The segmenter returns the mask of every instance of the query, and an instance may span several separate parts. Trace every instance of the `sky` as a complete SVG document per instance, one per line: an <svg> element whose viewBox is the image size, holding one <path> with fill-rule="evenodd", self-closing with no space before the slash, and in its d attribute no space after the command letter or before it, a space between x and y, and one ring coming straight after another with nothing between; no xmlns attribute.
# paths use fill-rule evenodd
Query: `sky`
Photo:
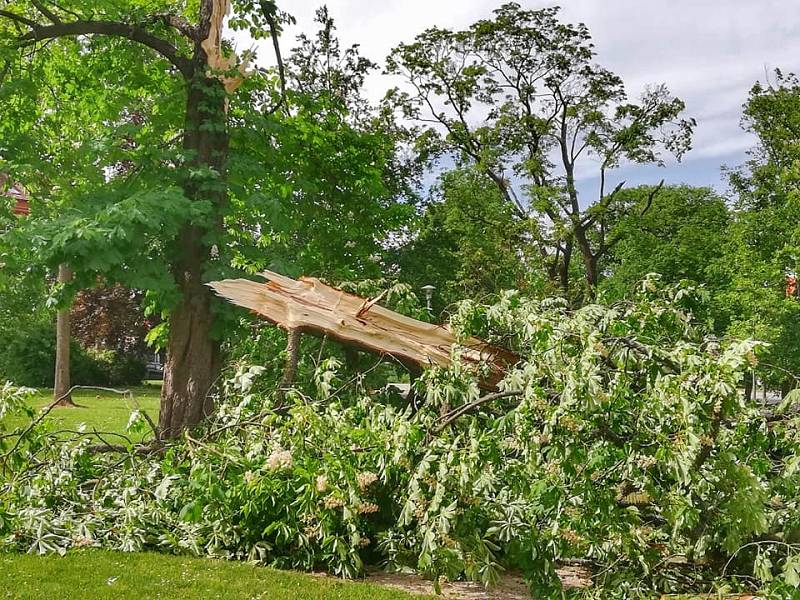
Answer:
<svg viewBox="0 0 800 600"><path fill-rule="evenodd" d="M586 23L594 41L598 63L623 77L629 97L636 98L648 84L666 84L672 93L686 102L685 115L697 119L693 148L679 164L671 160L662 168L651 166L624 166L608 179L611 186L623 179L630 185L656 183L663 177L668 184L712 185L723 193L726 188L720 167L741 165L755 139L741 128L742 106L753 83L769 79L775 67L787 72L800 72L800 0L564 0L559 3L530 0L517 0L525 8L535 9L559 4L563 21ZM501 0L328 0L327 6L336 23L343 46L359 43L363 55L382 65L388 52L400 42L408 42L431 25L459 29L488 16ZM298 24L287 28L281 47L291 49L296 34L314 32L313 16L321 0L288 0L278 5L296 18ZM377 73L367 83L368 95L377 100L395 82ZM580 191L590 192L596 185L595 168L578 173ZM267 64L271 59L268 46L259 47L259 58Z"/></svg>

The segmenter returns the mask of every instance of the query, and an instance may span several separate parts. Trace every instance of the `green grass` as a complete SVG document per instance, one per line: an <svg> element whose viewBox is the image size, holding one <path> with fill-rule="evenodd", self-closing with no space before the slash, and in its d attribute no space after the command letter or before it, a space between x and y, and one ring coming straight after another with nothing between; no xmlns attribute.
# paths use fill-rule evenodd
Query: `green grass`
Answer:
<svg viewBox="0 0 800 600"><path fill-rule="evenodd" d="M53 429L77 429L81 424L85 424L87 429L124 434L132 411L135 407L130 401L121 395L97 390L76 390L73 394L73 400L79 407L56 407L45 417L51 422ZM160 382L157 385L150 384L130 389L140 407L147 412L156 423L158 419ZM52 403L52 390L41 389L30 402L32 407L38 411ZM15 416L8 418L6 424L9 429L26 424L26 419ZM149 431L137 436L149 435Z"/></svg>
<svg viewBox="0 0 800 600"><path fill-rule="evenodd" d="M147 553L129 554L93 550L68 553L65 557L0 554L0 598L40 600L74 599L111 600L177 599L320 600L405 600L426 598L363 583L344 582L338 579L281 571L239 563Z"/></svg>

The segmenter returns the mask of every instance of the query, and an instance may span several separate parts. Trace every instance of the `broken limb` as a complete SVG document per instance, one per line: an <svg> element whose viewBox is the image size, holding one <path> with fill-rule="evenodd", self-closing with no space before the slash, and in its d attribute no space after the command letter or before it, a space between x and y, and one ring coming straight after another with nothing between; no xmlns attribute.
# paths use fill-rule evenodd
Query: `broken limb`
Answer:
<svg viewBox="0 0 800 600"><path fill-rule="evenodd" d="M480 386L493 391L509 367L518 361L515 354L476 338L458 340L448 327L420 321L400 314L360 297L329 286L314 278L302 278L296 280L268 271L261 275L268 281L264 283L241 279L219 281L208 284L217 294L235 304L246 308L287 330L296 330L321 336L327 336L346 345L392 357L405 364L412 364L422 369L438 366L447 367L451 365L453 350L457 348L463 363L477 371L486 368Z"/></svg>

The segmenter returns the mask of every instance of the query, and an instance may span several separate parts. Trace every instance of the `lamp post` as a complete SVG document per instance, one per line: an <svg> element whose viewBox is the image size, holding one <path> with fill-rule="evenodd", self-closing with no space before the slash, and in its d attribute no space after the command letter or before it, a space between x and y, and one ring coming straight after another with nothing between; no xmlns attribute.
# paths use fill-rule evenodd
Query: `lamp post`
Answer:
<svg viewBox="0 0 800 600"><path fill-rule="evenodd" d="M432 313L432 303L433 293L436 289L436 287L432 285L428 284L429 285L422 286L421 290L425 293L427 309L429 313Z"/></svg>

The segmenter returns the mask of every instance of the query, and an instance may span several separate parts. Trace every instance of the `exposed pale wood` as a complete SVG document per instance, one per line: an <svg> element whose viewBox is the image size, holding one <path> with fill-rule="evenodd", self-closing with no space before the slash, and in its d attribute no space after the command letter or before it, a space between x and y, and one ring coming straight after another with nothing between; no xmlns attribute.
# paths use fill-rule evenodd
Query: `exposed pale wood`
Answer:
<svg viewBox="0 0 800 600"><path fill-rule="evenodd" d="M212 0L212 10L208 37L201 41L201 45L206 54L209 67L215 72L224 86L227 93L232 94L243 82L245 77L250 74L249 67L252 58L249 52L240 61L236 54L232 52L226 55L222 47L222 36L224 28L224 22L231 9L231 0ZM237 74L231 76L230 72L235 68L239 70Z"/></svg>
<svg viewBox="0 0 800 600"><path fill-rule="evenodd" d="M295 329L318 335L326 335L340 342L381 354L392 356L405 364L413 364L424 368L450 365L452 347L458 346L466 363L476 367L485 362L489 368L482 381L482 387L493 389L503 376L508 366L516 362L517 358L514 354L476 338L471 338L459 344L448 327L424 322L397 313L368 300L327 285L315 278L304 277L296 280L266 270L262 275L268 282L263 283L242 279L226 280L207 284L220 296L235 304L246 308L287 330Z"/></svg>

